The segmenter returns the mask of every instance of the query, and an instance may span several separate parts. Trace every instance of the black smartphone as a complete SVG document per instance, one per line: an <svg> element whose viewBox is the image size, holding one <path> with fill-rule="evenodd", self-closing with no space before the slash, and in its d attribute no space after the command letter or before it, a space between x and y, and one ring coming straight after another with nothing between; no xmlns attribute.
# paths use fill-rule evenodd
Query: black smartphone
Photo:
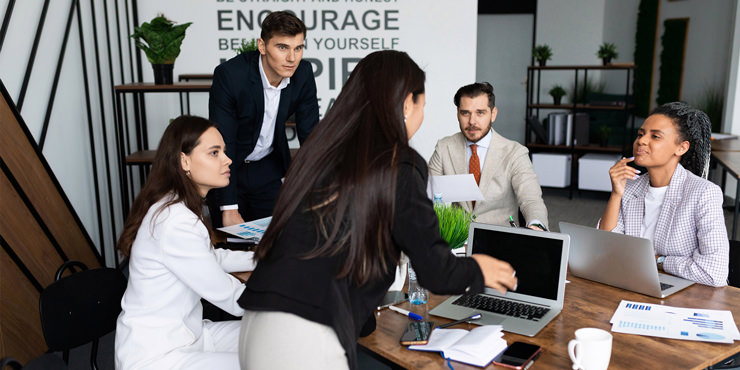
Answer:
<svg viewBox="0 0 740 370"><path fill-rule="evenodd" d="M419 322L410 322L406 330L402 336L400 340L400 345L422 345L427 344L430 335L434 327L434 322L430 321L423 321Z"/></svg>
<svg viewBox="0 0 740 370"><path fill-rule="evenodd" d="M522 342L515 342L509 346L493 360L494 364L519 370L528 368L529 364L539 356L542 350L541 347L533 344Z"/></svg>

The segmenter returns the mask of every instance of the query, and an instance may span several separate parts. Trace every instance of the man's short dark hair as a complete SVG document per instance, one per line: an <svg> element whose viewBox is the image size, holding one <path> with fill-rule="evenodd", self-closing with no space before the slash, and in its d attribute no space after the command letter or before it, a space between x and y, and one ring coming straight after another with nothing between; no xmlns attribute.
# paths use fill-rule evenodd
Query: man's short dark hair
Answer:
<svg viewBox="0 0 740 370"><path fill-rule="evenodd" d="M493 87L490 83L486 82L477 82L472 84L466 85L460 88L456 93L454 97L454 103L459 109L461 97L475 98L482 94L486 94L488 98L488 105L491 110L495 107L495 96L493 91Z"/></svg>
<svg viewBox="0 0 740 370"><path fill-rule="evenodd" d="M269 14L263 21L261 27L261 38L266 44L274 35L295 36L302 33L305 38L307 32L305 24L300 19L290 12L284 11L277 11Z"/></svg>

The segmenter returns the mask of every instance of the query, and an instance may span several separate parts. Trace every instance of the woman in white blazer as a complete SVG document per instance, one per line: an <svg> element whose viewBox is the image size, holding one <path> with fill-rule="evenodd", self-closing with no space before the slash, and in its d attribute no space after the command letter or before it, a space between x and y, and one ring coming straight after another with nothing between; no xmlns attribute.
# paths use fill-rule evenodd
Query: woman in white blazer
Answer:
<svg viewBox="0 0 740 370"><path fill-rule="evenodd" d="M130 259L129 266L130 275L117 324L115 343L115 360L117 369L239 369L237 350L240 322L212 322L202 319L201 297L233 315L241 316L243 311L236 302L244 289L244 284L228 273L253 270L252 252L239 252L212 248L210 227L203 220L202 209L203 199L210 189L226 186L229 182L229 165L231 161L224 152L224 141L213 123L199 117L181 116L173 121L165 131L159 145L147 182L136 199L118 242L120 251Z"/></svg>
<svg viewBox="0 0 740 370"><path fill-rule="evenodd" d="M640 128L633 146L634 157L621 159L610 170L612 193L599 225L600 229L651 239L654 246L658 268L668 273L711 286L723 286L727 284L729 257L729 245L722 207L723 195L720 188L706 179L711 148L711 124L706 114L683 103L675 102L665 104L655 109ZM626 164L631 161L647 169L647 174L640 176L638 170Z"/></svg>

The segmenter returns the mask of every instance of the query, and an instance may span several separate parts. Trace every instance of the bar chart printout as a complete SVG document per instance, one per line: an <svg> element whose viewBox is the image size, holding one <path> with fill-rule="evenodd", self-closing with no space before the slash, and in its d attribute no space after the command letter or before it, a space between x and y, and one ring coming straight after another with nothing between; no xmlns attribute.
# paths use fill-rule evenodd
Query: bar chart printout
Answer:
<svg viewBox="0 0 740 370"><path fill-rule="evenodd" d="M272 217L267 217L265 218L259 219L235 225L224 227L217 229L225 232L253 242L259 242L264 234L271 221Z"/></svg>
<svg viewBox="0 0 740 370"><path fill-rule="evenodd" d="M730 311L683 308L622 300L610 321L613 332L687 340L726 343L731 343L735 340L740 340L740 334Z"/></svg>

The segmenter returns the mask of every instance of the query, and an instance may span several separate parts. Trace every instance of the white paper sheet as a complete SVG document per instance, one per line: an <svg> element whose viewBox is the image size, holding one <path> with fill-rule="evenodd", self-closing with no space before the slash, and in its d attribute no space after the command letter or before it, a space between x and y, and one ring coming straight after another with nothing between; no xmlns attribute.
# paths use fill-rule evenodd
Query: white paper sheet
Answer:
<svg viewBox="0 0 740 370"><path fill-rule="evenodd" d="M254 220L240 224L218 228L220 230L247 240L257 242L261 239L273 217L270 217Z"/></svg>
<svg viewBox="0 0 740 370"><path fill-rule="evenodd" d="M433 200L433 194L438 193L442 193L442 201L446 203L469 201L479 201L485 199L472 174L463 174L459 175L431 176L427 189L429 198Z"/></svg>
<svg viewBox="0 0 740 370"><path fill-rule="evenodd" d="M735 340L740 340L740 336L731 311L684 308L628 301L622 300L610 321L613 332L651 336L687 340L724 343L731 343Z"/></svg>

